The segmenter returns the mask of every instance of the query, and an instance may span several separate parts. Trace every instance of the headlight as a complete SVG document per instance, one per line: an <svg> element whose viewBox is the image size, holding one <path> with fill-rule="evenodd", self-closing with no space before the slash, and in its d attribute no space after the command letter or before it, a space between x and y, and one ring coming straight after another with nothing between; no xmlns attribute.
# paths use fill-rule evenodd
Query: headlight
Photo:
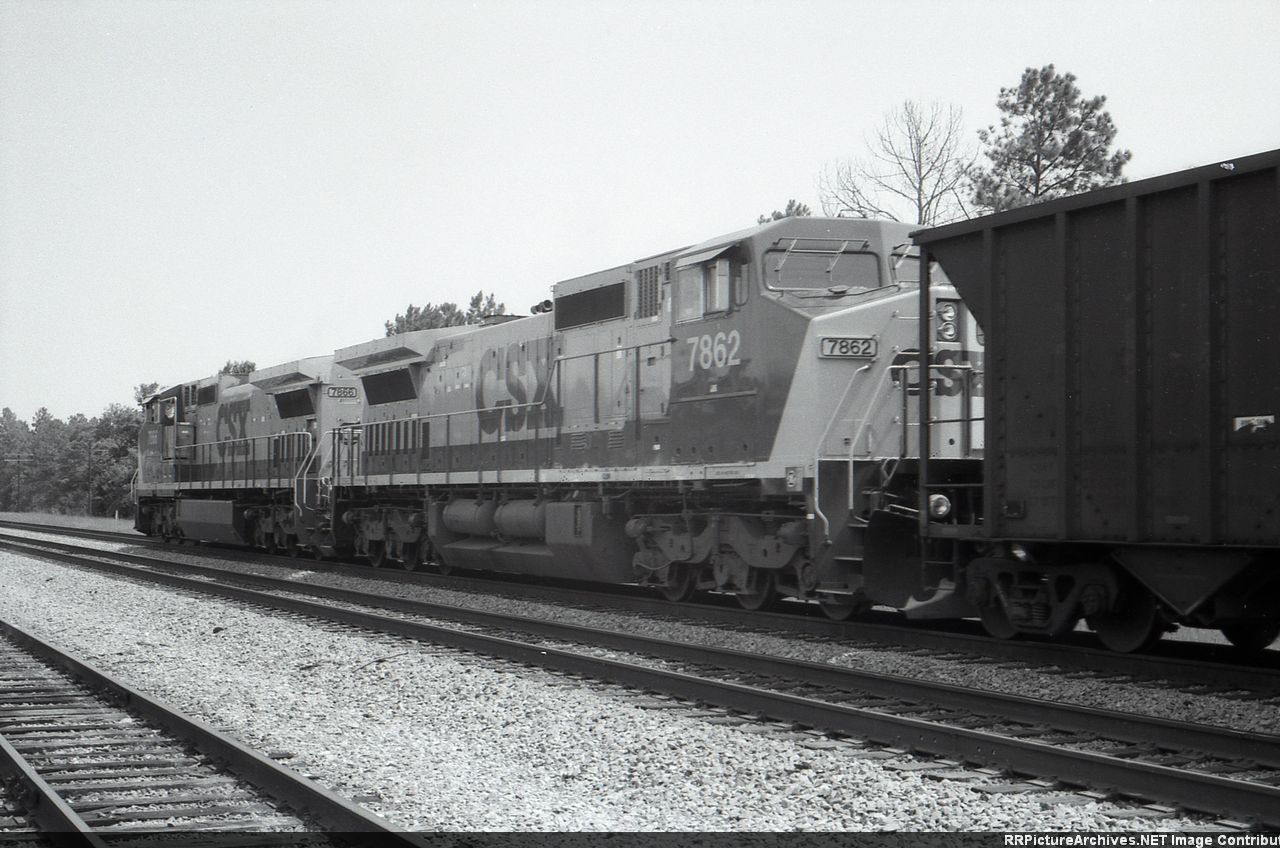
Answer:
<svg viewBox="0 0 1280 848"><path fill-rule="evenodd" d="M932 494L928 500L928 504L929 514L934 518L941 519L949 515L952 509L952 505L948 497L942 494Z"/></svg>
<svg viewBox="0 0 1280 848"><path fill-rule="evenodd" d="M941 301L937 303L936 314L939 320L943 322L954 322L957 315L957 310L954 302L945 301Z"/></svg>
<svg viewBox="0 0 1280 848"><path fill-rule="evenodd" d="M951 342L956 340L958 336L958 332L955 324L951 322L943 322L938 325L936 335L939 340Z"/></svg>

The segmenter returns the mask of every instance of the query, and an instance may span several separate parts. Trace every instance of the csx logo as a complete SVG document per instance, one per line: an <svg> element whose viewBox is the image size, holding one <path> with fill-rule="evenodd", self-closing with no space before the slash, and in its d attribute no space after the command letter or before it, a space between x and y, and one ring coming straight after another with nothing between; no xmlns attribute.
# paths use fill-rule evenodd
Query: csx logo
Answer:
<svg viewBox="0 0 1280 848"><path fill-rule="evenodd" d="M981 367L981 355L966 355L961 351L941 350L932 353L931 362L935 367L930 369L930 377L936 395L945 397L961 395L965 388L965 384L969 382L969 394L974 397L980 397L984 394ZM892 362L893 366L913 365L909 369L895 368L892 372L893 383L901 385L905 373L907 381L907 394L919 395L919 351L914 348L899 352Z"/></svg>

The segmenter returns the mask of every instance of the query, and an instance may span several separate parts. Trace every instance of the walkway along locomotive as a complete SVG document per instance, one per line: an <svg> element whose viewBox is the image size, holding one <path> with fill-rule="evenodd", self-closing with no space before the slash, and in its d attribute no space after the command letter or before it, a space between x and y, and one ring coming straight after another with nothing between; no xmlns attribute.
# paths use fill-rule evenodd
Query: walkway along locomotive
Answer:
<svg viewBox="0 0 1280 848"><path fill-rule="evenodd" d="M406 333L236 377L220 376L173 387L146 401L137 485L138 529L149 534L364 557L375 565L477 569L651 585L675 600L705 589L732 593L748 609L788 596L815 601L837 619L883 604L914 618L976 616L996 635L1062 634L1084 618L1113 649L1140 649L1176 623L1220 628L1237 644L1257 648L1280 632L1275 561L1280 389L1267 367L1271 328L1277 325L1277 153L1271 153L918 233L899 223L853 219L789 218L561 283L528 317L496 316L485 325Z"/></svg>

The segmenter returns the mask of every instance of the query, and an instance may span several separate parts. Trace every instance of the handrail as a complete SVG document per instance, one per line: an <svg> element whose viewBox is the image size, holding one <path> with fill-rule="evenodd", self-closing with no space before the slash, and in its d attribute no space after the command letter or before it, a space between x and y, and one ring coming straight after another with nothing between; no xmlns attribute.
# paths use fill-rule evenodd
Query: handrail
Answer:
<svg viewBox="0 0 1280 848"><path fill-rule="evenodd" d="M851 375L847 386L815 446L814 487L814 515L821 521L824 541L830 543L830 518L822 511L820 502L821 476L820 470L823 448L832 429L845 409L858 375L870 369L871 362L858 369ZM894 375L916 370L921 371L920 391L929 391L928 381L924 376L924 370L919 362L891 365L884 370L867 405L868 410L880 409L878 403L888 387L895 382L891 379ZM848 455L841 460L852 464L855 459L854 453L871 423L871 415L862 418L850 442ZM903 444L900 448L899 460L906 457L906 436L909 426L919 426L919 422L907 421L906 399L910 385L909 380L904 377L901 383L904 401L904 413L901 421ZM976 373L978 369L970 363L928 363L927 370L944 369ZM854 480L851 471L848 478L849 504L853 503ZM984 420L978 417L954 418L957 423ZM970 380L966 379L964 390L967 394L971 389Z"/></svg>
<svg viewBox="0 0 1280 848"><path fill-rule="evenodd" d="M298 461L304 464L314 442L314 435L308 431L292 431L197 443L183 447L189 452L187 461L173 463L174 485L201 482L206 489L213 480L196 481L191 479L184 479L183 468L214 466L219 472L216 482L224 483L240 481L247 484L252 479L258 459L256 445L259 441L279 438L294 441L306 439L307 446L300 460L287 460L291 464ZM224 452L219 456L214 456L214 449L220 446L246 444L249 449L242 458L240 451ZM243 475L237 475L234 468L237 462L244 462ZM283 476L279 473L265 475L264 479L282 480ZM227 473L228 461L231 467L231 475ZM270 450L263 459L270 460ZM294 473L286 470L285 474Z"/></svg>
<svg viewBox="0 0 1280 848"><path fill-rule="evenodd" d="M823 529L823 538L826 543L830 544L830 521L822 510L820 502L820 488L822 448L830 432L841 412L845 407L858 375L870 370L872 363L868 362L857 369L850 377L846 388L834 409L832 415L815 446L815 452L813 498L814 514L821 521Z"/></svg>
<svg viewBox="0 0 1280 848"><path fill-rule="evenodd" d="M307 430L306 434L310 443L306 452L293 477L293 494L294 508L300 517L302 508L299 496L299 480L318 455L318 441L311 432Z"/></svg>
<svg viewBox="0 0 1280 848"><path fill-rule="evenodd" d="M330 437L340 429L364 431L373 424L383 425L442 419L448 423L458 416L499 413L501 417L500 429L504 424L508 412L524 409L540 408L545 410L550 397L551 389L558 374L562 362L590 357L596 357L618 350L634 351L637 356L641 348L657 344L671 343L670 338L657 342L650 342L604 351L596 351L566 356L557 356L550 359L550 364L539 398L519 404L421 414L369 422L361 422L343 425L328 431L325 435ZM451 447L451 428L446 425L446 449ZM354 483L354 472L350 476ZM335 465L335 478L338 471ZM541 469L535 467L535 472Z"/></svg>

